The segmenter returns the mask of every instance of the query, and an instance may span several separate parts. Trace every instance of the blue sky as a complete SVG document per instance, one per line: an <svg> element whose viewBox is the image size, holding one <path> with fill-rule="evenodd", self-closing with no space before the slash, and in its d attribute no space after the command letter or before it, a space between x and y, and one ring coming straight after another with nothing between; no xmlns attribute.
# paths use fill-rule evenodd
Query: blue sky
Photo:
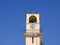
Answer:
<svg viewBox="0 0 60 45"><path fill-rule="evenodd" d="M60 0L0 0L0 45L25 45L24 37L23 36L23 32L25 29L25 16L26 12L37 12L41 13L41 18L40 21L41 19L40 25L41 23L41 28L43 31L43 39L44 45L60 45Z"/></svg>

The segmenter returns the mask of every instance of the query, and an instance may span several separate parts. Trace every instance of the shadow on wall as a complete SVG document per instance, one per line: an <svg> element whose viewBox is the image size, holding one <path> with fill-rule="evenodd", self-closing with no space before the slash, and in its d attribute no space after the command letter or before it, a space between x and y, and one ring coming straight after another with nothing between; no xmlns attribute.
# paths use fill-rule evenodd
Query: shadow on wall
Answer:
<svg viewBox="0 0 60 45"><path fill-rule="evenodd" d="M41 40L40 45L44 45L44 44Z"/></svg>

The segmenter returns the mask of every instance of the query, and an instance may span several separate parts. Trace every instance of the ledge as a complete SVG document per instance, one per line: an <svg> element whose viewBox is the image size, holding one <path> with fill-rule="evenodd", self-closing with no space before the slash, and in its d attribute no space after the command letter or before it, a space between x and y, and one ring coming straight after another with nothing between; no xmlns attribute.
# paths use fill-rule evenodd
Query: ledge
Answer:
<svg viewBox="0 0 60 45"><path fill-rule="evenodd" d="M40 37L41 40L40 41L42 40L42 33L24 33L24 38L26 41L26 37Z"/></svg>
<svg viewBox="0 0 60 45"><path fill-rule="evenodd" d="M24 37L38 37L42 36L42 33L24 33Z"/></svg>

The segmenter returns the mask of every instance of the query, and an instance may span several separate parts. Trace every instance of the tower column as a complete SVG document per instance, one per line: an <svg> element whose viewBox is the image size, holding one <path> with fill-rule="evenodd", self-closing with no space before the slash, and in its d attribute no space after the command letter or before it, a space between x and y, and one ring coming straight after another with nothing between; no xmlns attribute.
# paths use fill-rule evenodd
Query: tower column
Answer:
<svg viewBox="0 0 60 45"><path fill-rule="evenodd" d="M26 16L26 33L25 31L24 36L26 43L26 45L40 45L40 43L42 39L42 33L40 31L40 19L39 15L41 14L37 13L27 13Z"/></svg>

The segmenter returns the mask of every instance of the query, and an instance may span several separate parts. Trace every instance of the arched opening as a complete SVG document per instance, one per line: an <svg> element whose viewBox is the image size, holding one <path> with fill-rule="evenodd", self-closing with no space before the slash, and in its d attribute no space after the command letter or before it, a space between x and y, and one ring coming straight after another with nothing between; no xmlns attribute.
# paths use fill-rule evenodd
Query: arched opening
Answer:
<svg viewBox="0 0 60 45"><path fill-rule="evenodd" d="M36 23L37 21L36 16L33 15L29 17L29 23Z"/></svg>

